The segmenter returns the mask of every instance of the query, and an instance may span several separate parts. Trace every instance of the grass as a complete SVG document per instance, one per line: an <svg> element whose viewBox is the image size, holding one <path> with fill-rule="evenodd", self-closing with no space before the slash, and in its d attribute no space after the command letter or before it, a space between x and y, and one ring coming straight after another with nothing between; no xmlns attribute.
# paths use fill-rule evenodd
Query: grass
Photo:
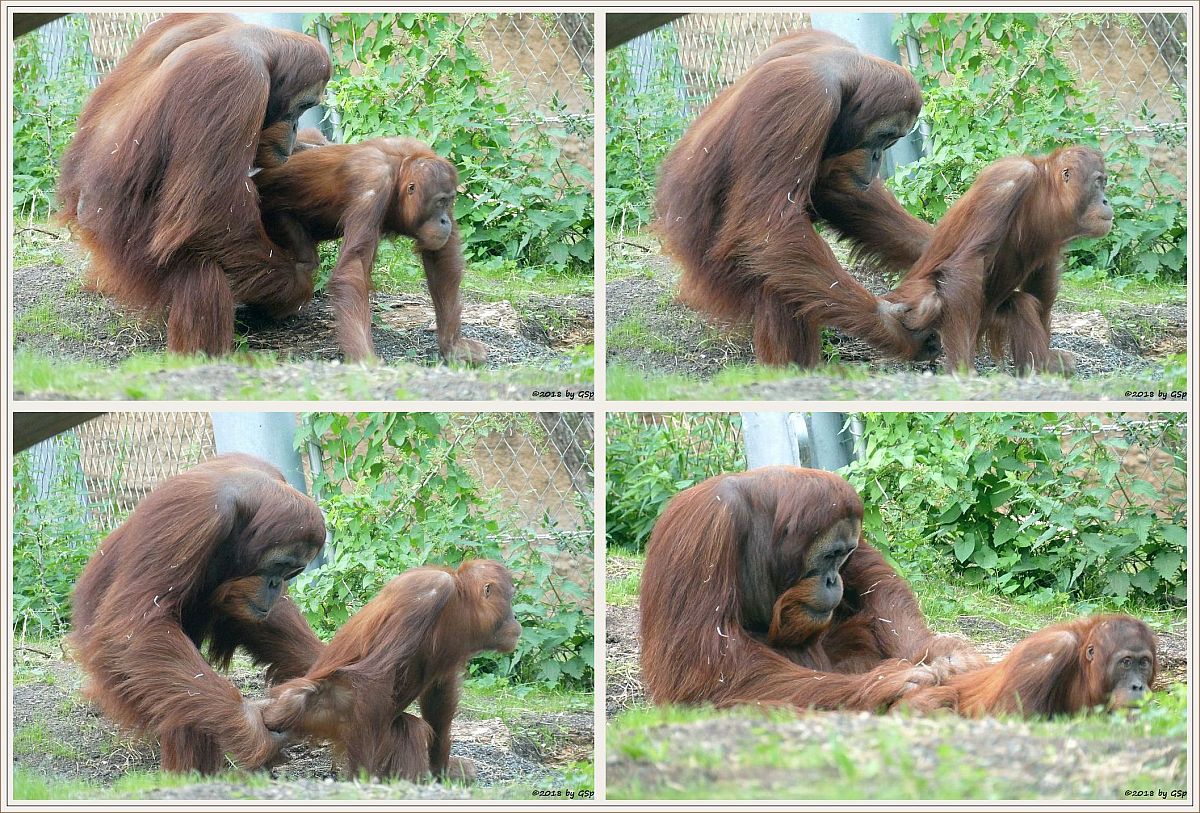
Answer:
<svg viewBox="0 0 1200 813"><path fill-rule="evenodd" d="M186 356L169 353L139 353L112 368L96 362L66 360L28 349L14 352L13 391L25 396L49 393L59 396L96 399L209 400L212 396L203 377L189 385L165 378L166 373L219 365L237 380L218 396L225 400L265 400L376 399L378 376L382 373L402 382L406 370L419 371L425 367L399 364L380 367L348 364L331 365L318 382L307 373L275 381L260 375L263 370L286 370L293 366L269 351L236 352L216 362L200 356ZM571 350L564 363L551 370L523 367L475 371L475 377L482 383L513 384L530 390L552 388L581 387L590 391L594 376L594 346L588 344ZM393 400L406 400L415 397L398 383L390 395Z"/></svg>
<svg viewBox="0 0 1200 813"><path fill-rule="evenodd" d="M75 760L82 759L82 755L71 745L54 736L52 732L40 722L22 727L14 732L13 748L14 754L48 753L60 758Z"/></svg>
<svg viewBox="0 0 1200 813"><path fill-rule="evenodd" d="M63 267L70 262L78 262L78 251L70 241L68 229L53 224L37 222L22 225L14 229L12 245L14 267L49 264Z"/></svg>
<svg viewBox="0 0 1200 813"><path fill-rule="evenodd" d="M1080 283L1064 277L1057 300L1077 309L1098 309L1107 316L1122 318L1126 316L1131 302L1141 305L1174 304L1186 304L1186 281L1152 281L1116 279L1092 280Z"/></svg>
<svg viewBox="0 0 1200 813"><path fill-rule="evenodd" d="M750 364L729 364L708 381L685 374L654 374L618 362L607 365L608 399L613 400L723 400L740 398L742 388L762 383L789 381L807 376L827 379L831 376L841 377L847 383L841 397L854 398L859 395L852 382L868 380L870 376L864 368L842 367L835 365L824 365L819 372L803 371L793 367L782 368L766 367ZM636 346L659 350L649 339L636 342L624 340L623 334L626 324L637 322L631 319L609 329L609 345L616 348ZM653 340L664 346L667 352L676 352L660 336ZM615 345L613 335L619 336Z"/></svg>
<svg viewBox="0 0 1200 813"><path fill-rule="evenodd" d="M14 772L12 793L14 800L31 801L125 799L156 790L185 787L204 781L198 775L186 774L166 774L158 772L139 772L126 774L112 785L105 787L98 784L79 780L61 781L48 778L32 772L16 768ZM262 785L260 781L246 773L247 784L253 786Z"/></svg>
<svg viewBox="0 0 1200 813"><path fill-rule="evenodd" d="M648 372L617 361L608 364L608 398L625 401L654 400L737 400L755 396L752 390L756 385L795 381L801 386L810 377L821 394L812 396L821 400L852 399L872 397L931 400L1011 399L1012 376L995 372L963 379L948 375L922 381L918 395L904 391L890 393L875 386L865 389L858 382L887 381L888 375L874 374L858 364L838 364L836 357L815 370L769 368L751 364L728 364L709 380L688 374ZM1137 320L1130 316L1130 303L1141 306L1186 303L1185 281L1144 281L1128 279L1106 279L1081 282L1065 279L1058 300L1073 311L1099 310L1114 327L1127 328L1133 337L1161 335L1162 327L1152 315ZM1176 356L1152 360L1153 367L1135 376L1117 374L1078 381L1047 376L1056 388L1077 392L1080 399L1123 398L1126 391L1161 390L1168 392L1186 390L1186 357ZM617 234L610 231L606 270L608 281L636 278L674 280L678 271L667 258L659 254L658 242L649 233ZM634 349L681 356L676 340L648 328L645 316L632 312L626 319L608 324L608 346L617 352ZM676 285L672 282L658 304L665 307L675 295ZM844 247L835 241L831 246L843 265L848 261ZM895 387L911 388L907 381L899 380Z"/></svg>
<svg viewBox="0 0 1200 813"><path fill-rule="evenodd" d="M981 723L953 718L911 719L901 714L852 720L852 736L838 736L839 725L824 714L806 723L791 710L766 712L748 708L720 711L709 708L643 707L626 710L610 722L607 739L610 757L633 765L615 777L610 764L608 787L609 799L686 799L891 800L922 799L955 800L1040 798L1040 786L1018 770L996 770L993 760L1005 760L1003 747L988 753L991 742L971 742L962 738ZM1186 741L1186 689L1182 686L1158 694L1130 716L1101 714L1054 721L1010 719L988 724L986 737L995 739L997 726L1022 739L1032 758L1038 757L1037 740L1044 740L1046 754L1051 754L1064 742L1120 743L1143 737L1169 737L1181 743ZM1103 778L1112 786L1163 787L1163 778L1138 766L1127 776ZM1067 798L1087 794L1067 777Z"/></svg>
<svg viewBox="0 0 1200 813"><path fill-rule="evenodd" d="M605 586L605 603L617 606L629 607L637 605L640 588L641 575L644 564L644 553L635 553L623 551L617 552L610 551L608 555L609 562L619 559L623 564L632 568L622 577L608 579Z"/></svg>
<svg viewBox="0 0 1200 813"><path fill-rule="evenodd" d="M126 315L106 301L94 299L95 312L85 322L107 326L93 329L62 312L55 294L38 302L15 319L14 336L18 339L37 339L38 348L26 347L17 350L13 363L14 388L19 394L104 400L143 399L311 400L332 398L409 400L416 397L406 383L411 373L424 382L429 369L422 365L397 364L373 369L356 365L323 364L319 377L298 368L278 353L248 351L244 337L236 340L233 354L214 362L162 353L140 352L112 367L101 361L80 361L59 356L55 342L76 344L100 342L128 329L135 333L142 327L139 317ZM463 286L469 297L491 301L505 300L554 334L571 334L580 328L577 316L550 298L571 294L589 296L593 287L592 275L519 268L511 261L489 260L470 264ZM16 233L13 249L16 267L55 266L73 270L69 277L58 283L63 295L72 298L81 291L86 258L63 229L35 224ZM486 384L528 383L528 389L560 389L567 384L590 384L594 379L594 346L572 348L565 362L556 360L550 370L533 363L497 370L474 370L471 376ZM407 241L383 243L375 281L382 291L427 294L423 270ZM219 363L222 369L210 378L195 373L196 368ZM337 245L329 244L323 276L329 275ZM219 394L213 395L213 381L221 385ZM193 370L191 376L165 374Z"/></svg>
<svg viewBox="0 0 1200 813"><path fill-rule="evenodd" d="M67 321L58 311L53 300L47 298L42 300L16 318L13 323L13 339L40 335L55 336L79 340L87 338L85 332L75 325Z"/></svg>
<svg viewBox="0 0 1200 813"><path fill-rule="evenodd" d="M593 286L592 274L565 273L539 268L521 268L511 261L497 258L468 262L461 287L470 298L493 302L506 300L519 307L538 297L577 295L590 296ZM427 293L424 273L418 257L413 253L407 240L381 242L371 281L380 292L392 294L406 293L423 295ZM322 246L322 271L318 279L319 285L336 262L338 242L330 242Z"/></svg>
<svg viewBox="0 0 1200 813"><path fill-rule="evenodd" d="M613 349L626 349L639 348L663 353L676 354L683 352L681 347L656 331L642 320L640 316L634 315L614 326L608 332L608 348Z"/></svg>
<svg viewBox="0 0 1200 813"><path fill-rule="evenodd" d="M862 398L864 393L857 383L881 379L864 367L828 363L814 370L802 370L795 367L775 368L749 364L729 364L709 380L685 374L656 374L615 361L607 366L608 399L620 401L668 400L739 400L748 397L746 390L756 385L814 379L823 391L822 400ZM1081 398L1094 399L1096 386L1102 383L1108 398L1123 398L1125 391L1155 389L1166 392L1187 390L1186 356L1172 356L1163 360L1157 369L1151 368L1135 377L1120 375L1075 380L1048 376L1056 386L1078 391ZM1014 380L1012 376L997 371L965 378L940 374L917 396L921 400L951 400L974 399L1002 389ZM617 348L635 346L622 337L625 322L610 329L610 336L618 335ZM912 392L881 393L886 398L912 399ZM649 339L636 345L658 350ZM665 344L660 337L654 341Z"/></svg>
<svg viewBox="0 0 1200 813"><path fill-rule="evenodd" d="M264 772L229 771L216 777L143 771L127 773L112 783L49 777L17 765L14 771L13 798L23 800L98 800L140 798L151 792L193 787L195 796L205 797L205 787L220 786L219 794L229 794L236 798L273 798L280 793L302 799L306 791L291 781L276 781ZM561 733L551 724L540 725L528 715L568 712L592 714L593 693L468 679L465 684L459 712L476 719L500 718L510 730L533 743L542 753L553 754L561 743ZM553 766L563 776L546 782L511 781L490 787L472 789L471 797L484 799L531 799L535 790L567 789L581 799L594 792L594 763L592 759L572 759ZM80 762L90 758L57 735L42 720L17 728L13 741L14 754L49 754L64 760ZM359 782L343 780L330 789L330 798L382 798L412 796L407 783L367 783L368 793ZM14 661L14 682L52 685L58 680L41 659L18 659ZM86 702L74 693L57 704L58 713L68 715ZM59 651L57 639L24 642L43 651ZM234 665L249 669L249 661L239 656ZM124 739L112 736L109 746L119 748ZM287 791L279 791L280 786L293 786Z"/></svg>
<svg viewBox="0 0 1200 813"><path fill-rule="evenodd" d="M200 356L187 356L170 353L139 353L112 368L96 362L67 360L22 348L14 353L13 384L15 392L25 394L51 393L75 398L152 400L197 399L207 400L212 397L203 380L190 387L165 379L164 374L214 365L213 360ZM221 394L224 400L319 399L330 395L304 377L298 381L278 383L266 380L255 371L285 367L273 352L233 353L219 362L222 367L232 367L236 383ZM373 398L371 368L357 365L341 365L334 376L339 398ZM398 387L393 397L401 401L411 396Z"/></svg>

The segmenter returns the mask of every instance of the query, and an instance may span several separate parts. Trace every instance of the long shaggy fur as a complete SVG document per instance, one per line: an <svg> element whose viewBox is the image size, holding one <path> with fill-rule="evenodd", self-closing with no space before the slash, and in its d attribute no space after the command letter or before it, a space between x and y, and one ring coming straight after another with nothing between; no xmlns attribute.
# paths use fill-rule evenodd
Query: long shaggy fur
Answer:
<svg viewBox="0 0 1200 813"><path fill-rule="evenodd" d="M961 371L972 367L977 346L985 339L994 358L1002 362L1007 348L1019 374L1033 370L1070 374L1074 369L1071 355L1049 349L1051 312L1059 289L1061 252L1069 241L1079 236L1103 236L1111 228L1113 213L1104 194L1104 163L1102 154L1092 148L1073 146L1058 149L1048 156L1017 156L1001 159L983 170L969 190L953 204L938 225L927 250L886 300L907 307L903 320L911 329L934 329L940 333L948 368Z"/></svg>
<svg viewBox="0 0 1200 813"><path fill-rule="evenodd" d="M439 777L469 769L450 760L450 726L458 704L462 673L470 657L485 650L512 651L522 630L512 613L513 577L503 565L486 559L465 562L456 570L433 567L418 568L396 577L341 628L307 674L275 688L264 718L271 729L319 740L330 740L351 773L364 770L374 776L420 780L432 774ZM416 701L423 717L417 718L404 711Z"/></svg>
<svg viewBox="0 0 1200 813"><path fill-rule="evenodd" d="M286 594L275 603L266 618L252 623L227 612L233 598L221 590L233 580L245 587L261 561L276 549L286 548L303 561L311 559L324 542L325 524L314 502L288 485L277 469L256 458L240 454L218 457L163 482L140 502L131 515L99 545L77 582L72 601L72 631L69 640L88 678L84 693L112 720L132 730L156 734L161 744L163 769L216 772L229 752L242 767L258 767L275 754L277 744L264 724L258 707L243 700L239 691L213 668L224 668L238 645L244 646L257 661L271 666L271 677L283 680L304 672L316 659L322 646ZM208 642L214 666L199 653Z"/></svg>
<svg viewBox="0 0 1200 813"><path fill-rule="evenodd" d="M820 361L820 326L835 325L900 358L917 358L929 352L930 335L908 331L898 319L902 310L882 304L842 268L812 224L822 218L866 255L895 270L906 268L919 256L932 229L906 213L876 178L864 190L847 181L847 166L863 164L862 140L871 124L892 116L911 125L921 109L921 92L912 76L899 66L857 51L850 43L824 31L805 31L780 40L702 112L661 165L657 188L656 229L667 252L683 267L680 298L692 307L731 322L754 322L756 354L762 363L812 366Z"/></svg>
<svg viewBox="0 0 1200 813"><path fill-rule="evenodd" d="M414 237L434 306L439 348L442 358L480 364L487 356L482 343L462 337L460 284L465 270L461 242L452 206L459 175L452 162L434 153L428 145L407 137L376 138L353 145L332 145L304 150L276 168L264 170L255 177L268 231L298 261L298 268L309 275L317 267L317 243L341 237L343 242L328 288L336 315L338 342L348 360L356 361L374 359L369 296L371 273L378 244L383 236Z"/></svg>
<svg viewBox="0 0 1200 813"><path fill-rule="evenodd" d="M847 520L860 528L864 507L848 482L831 473L793 467L770 467L712 478L675 495L656 524L648 548L641 590L642 675L650 697L657 703L710 703L721 706L749 703L785 704L806 708L874 710L887 707L907 692L983 662L970 646L958 639L931 633L911 591L877 551L861 539L842 569L844 593L829 622L817 628L792 609L803 596L805 552L828 529Z"/></svg>
<svg viewBox="0 0 1200 813"><path fill-rule="evenodd" d="M90 283L130 307L168 311L168 347L179 352L227 353L232 343L234 301L279 305L279 297L295 299L290 287L304 283L263 232L257 193L249 177L259 145L260 132L289 116L294 99L318 94L330 76L331 62L319 42L305 35L241 23L235 16L220 14L173 14L150 25L89 99L79 117L76 134L62 161L58 189L61 218L91 254Z"/></svg>
<svg viewBox="0 0 1200 813"><path fill-rule="evenodd" d="M952 677L945 685L921 689L905 698L901 707L918 711L949 709L969 718L991 714L1016 714L1028 717L1046 717L1075 714L1087 709L1109 705L1114 697L1114 687L1107 678L1105 668L1114 654L1125 648L1150 652L1153 658L1146 690L1152 688L1157 672L1156 644L1154 634L1144 622L1125 615L1103 615L1056 624L1040 631L1021 642L999 663ZM1088 657L1089 646L1093 648L1092 657Z"/></svg>

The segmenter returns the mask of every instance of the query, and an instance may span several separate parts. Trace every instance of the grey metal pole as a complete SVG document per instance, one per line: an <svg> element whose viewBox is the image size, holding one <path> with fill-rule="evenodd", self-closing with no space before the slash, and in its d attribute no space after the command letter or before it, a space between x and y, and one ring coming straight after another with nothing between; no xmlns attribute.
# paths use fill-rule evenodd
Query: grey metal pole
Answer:
<svg viewBox="0 0 1200 813"><path fill-rule="evenodd" d="M860 13L814 12L810 15L813 28L829 31L851 42L863 52L900 64L899 50L892 40L891 31L896 16L889 13ZM911 134L895 143L885 155L882 171L889 178L894 172L896 167L916 161L921 155L920 141Z"/></svg>
<svg viewBox="0 0 1200 813"><path fill-rule="evenodd" d="M220 454L239 452L250 454L265 460L278 468L283 474L287 482L302 493L308 493L300 455L293 442L297 425L296 414L289 412L211 412L216 451ZM310 564L307 570L315 569L325 562L331 536L327 528L326 545Z"/></svg>
<svg viewBox="0 0 1200 813"><path fill-rule="evenodd" d="M238 17L248 23L303 33L303 27L304 13L238 13ZM324 105L319 105L305 112L298 123L301 128L308 127L319 129L324 118Z"/></svg>
<svg viewBox="0 0 1200 813"><path fill-rule="evenodd" d="M288 483L304 494L307 490L300 456L293 444L297 423L295 414L288 412L212 412L211 417L214 430L214 441L218 453L243 452L263 459L280 469Z"/></svg>
<svg viewBox="0 0 1200 813"><path fill-rule="evenodd" d="M789 420L789 413L783 412L742 412L742 432L748 469L777 465L800 465L799 450L796 436Z"/></svg>
<svg viewBox="0 0 1200 813"><path fill-rule="evenodd" d="M823 412L815 412L808 415L808 424L813 453L813 466L828 471L834 471L848 465L852 458L853 438L850 432L844 431L846 417L845 413Z"/></svg>

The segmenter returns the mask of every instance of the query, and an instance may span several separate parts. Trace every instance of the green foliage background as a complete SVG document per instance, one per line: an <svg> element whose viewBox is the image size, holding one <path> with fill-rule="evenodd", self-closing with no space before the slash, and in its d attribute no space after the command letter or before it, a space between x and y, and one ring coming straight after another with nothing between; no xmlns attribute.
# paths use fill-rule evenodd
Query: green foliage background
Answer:
<svg viewBox="0 0 1200 813"><path fill-rule="evenodd" d="M513 77L496 74L470 43L493 14L450 15L425 13L310 15L310 26L320 22L329 27L333 44L334 76L327 89L327 103L338 111L346 143L384 135L407 135L426 141L458 166L462 191L456 202L456 213L468 257L474 264L514 265L527 280L549 273L591 277L594 222L590 169L564 156L561 139L570 133L586 140L593 136L590 120L560 115L567 108L555 95L541 113ZM69 15L57 70L52 71L38 35L26 35L15 42L13 98L14 159L12 173L16 211L42 218L50 214L60 157L74 134L76 119L89 92L86 81L88 30L83 15ZM410 275L422 274L411 252L384 245L379 253L384 264L398 259Z"/></svg>
<svg viewBox="0 0 1200 813"><path fill-rule="evenodd" d="M590 584L584 586L554 571L554 558L564 551L591 558L592 534L552 529L548 539L516 524L511 513L476 482L457 456L482 433L519 425L522 431L539 431L530 415L499 413L471 423L469 430L450 438L447 415L430 413L316 413L305 416L295 439L299 448L315 439L325 451L325 470L315 478L314 488L332 534L331 554L324 566L296 577L288 589L318 633L326 639L395 575L428 563L454 567L469 557L500 559L514 572L517 591L513 608L524 629L516 651L508 655L486 654L472 660L470 669L480 683L506 682L576 690L591 690L593 679L593 622ZM68 441L59 445L57 473L42 497L36 489L32 455L25 453L14 456L13 631L23 637L53 637L69 631L69 593L102 535L79 496L78 447ZM590 504L579 504L590 529Z"/></svg>
<svg viewBox="0 0 1200 813"><path fill-rule="evenodd" d="M935 577L941 574L1040 605L1065 597L1074 602L1100 602L1114 609L1133 604L1182 607L1186 597L1186 504L1181 492L1169 493L1121 467L1121 456L1134 443L1168 453L1177 487L1186 482L1186 414L1157 412L1152 419L1164 425L1154 430L1122 416L1066 415L1059 413L905 413L865 414L864 455L843 472L859 492L867 509L864 524L867 537L882 544L905 569ZM1101 424L1114 424L1118 429L1101 437Z"/></svg>
<svg viewBox="0 0 1200 813"><path fill-rule="evenodd" d="M482 655L471 662L472 671L486 680L504 679L589 690L593 679L593 622L590 610L590 584L587 589L555 572L551 558L561 551L591 552L591 536L560 533L545 541L507 519L511 512L493 503L457 458L461 449L471 446L470 436L447 437L447 415L431 413L316 413L306 416L296 438L298 446L315 439L326 452L325 469L313 483L333 535L331 560L319 569L300 575L289 590L319 632L330 635L397 573L426 564L456 566L466 558L489 558L502 561L514 572L517 590L513 608L524 630L515 653ZM497 414L490 416L498 428L510 421L533 422L529 415ZM485 431L486 424L473 423L471 433Z"/></svg>
<svg viewBox="0 0 1200 813"><path fill-rule="evenodd" d="M707 413L691 415L686 422L653 422L643 413L609 413L606 419L607 446L606 451L606 546L633 552L644 550L653 526L669 499L677 493L711 476L745 469L744 452L733 440L740 425L740 417L735 413Z"/></svg>
<svg viewBox="0 0 1200 813"><path fill-rule="evenodd" d="M12 129L13 145L12 182L14 211L35 218L46 218L52 210L58 171L58 160L74 135L75 123L89 90L85 81L86 49L86 27L82 16L72 15L65 18L65 44L57 71L52 71L47 56L41 52L38 37L31 33L13 42Z"/></svg>
<svg viewBox="0 0 1200 813"><path fill-rule="evenodd" d="M1104 146L1109 174L1109 197L1117 215L1112 233L1102 239L1076 241L1067 252L1066 271L1079 280L1113 276L1118 285L1129 279L1181 279L1185 270L1186 213L1182 181L1151 164L1151 154L1165 146L1180 146L1184 133L1157 124L1147 105L1138 116L1150 125L1133 132L1112 94L1077 76L1067 60L1071 39L1079 29L1107 14L946 14L899 14L893 33L903 52L907 35L912 35L929 61L911 67L925 94L921 118L928 130L923 159L901 168L887 184L911 213L935 223L989 162L1010 154L1047 152L1068 142L1098 146L1097 129L1112 129ZM701 107L695 104L690 115L680 96L687 92L672 32L655 33L652 66L640 80L634 78L628 45L613 50L608 56L607 219L611 228L635 229L651 222L657 167ZM1136 38L1145 35L1137 15L1121 14L1118 22ZM709 44L714 69L727 42L719 38ZM701 81L700 86L719 87L717 80ZM1185 98L1177 93L1181 112Z"/></svg>
<svg viewBox="0 0 1200 813"><path fill-rule="evenodd" d="M860 414L865 427L863 456L842 472L864 499L866 538L886 551L910 581L957 579L1036 606L1065 600L1083 608L1136 606L1183 607L1186 596L1186 503L1180 491L1167 492L1121 466L1121 457L1131 445L1159 449L1170 455L1170 473L1176 486L1186 483L1185 414L1157 413L1154 427L1121 417L1048 413L896 413ZM666 500L694 483L721 472L745 469L739 440L728 429L733 416L715 413L685 430L645 424L636 413L610 416L608 434L607 545L613 549L642 550ZM1119 429L1099 435L1101 424L1115 424Z"/></svg>
<svg viewBox="0 0 1200 813"><path fill-rule="evenodd" d="M334 75L326 90L331 105L341 116L342 140L347 144L378 136L407 135L429 142L435 151L451 159L459 169L462 191L456 202L455 213L468 255L473 261L506 260L519 264L530 278L545 270L591 276L594 223L590 169L565 157L561 145L571 126L580 138L591 138L591 127L566 116L560 125L535 112L534 102L511 76L494 74L488 61L470 45L493 14L450 15L426 13L316 15L310 22L328 26L333 44ZM551 113L566 111L556 96L551 102Z"/></svg>

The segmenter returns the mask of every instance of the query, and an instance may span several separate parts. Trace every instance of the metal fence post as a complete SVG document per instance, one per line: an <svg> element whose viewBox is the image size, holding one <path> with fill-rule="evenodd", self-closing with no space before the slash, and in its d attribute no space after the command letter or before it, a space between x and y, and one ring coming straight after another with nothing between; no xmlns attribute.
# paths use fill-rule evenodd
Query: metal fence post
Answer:
<svg viewBox="0 0 1200 813"><path fill-rule="evenodd" d="M800 465L799 448L793 427L786 412L744 412L741 416L747 468L751 469L775 465Z"/></svg>
<svg viewBox="0 0 1200 813"><path fill-rule="evenodd" d="M816 412L806 415L812 453L812 465L823 470L835 471L849 464L854 457L854 441L852 433L845 428L847 416L843 413L829 412Z"/></svg>

